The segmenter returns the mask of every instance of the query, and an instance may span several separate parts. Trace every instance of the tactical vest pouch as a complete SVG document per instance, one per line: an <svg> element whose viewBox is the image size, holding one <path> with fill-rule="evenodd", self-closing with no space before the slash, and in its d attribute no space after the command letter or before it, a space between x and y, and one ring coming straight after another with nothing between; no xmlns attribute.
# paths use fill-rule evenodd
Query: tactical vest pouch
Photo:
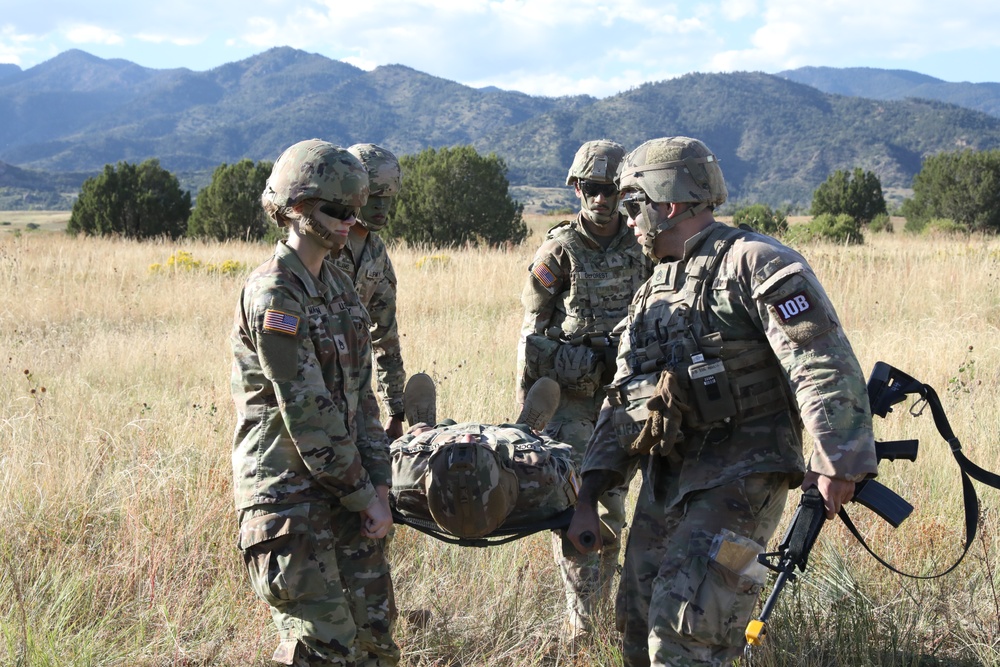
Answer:
<svg viewBox="0 0 1000 667"><path fill-rule="evenodd" d="M575 396L591 397L598 391L604 369L604 355L600 352L595 352L592 348L582 345L562 344L555 356L555 378L565 393Z"/></svg>
<svg viewBox="0 0 1000 667"><path fill-rule="evenodd" d="M613 408L612 423L620 445L627 451L631 451L650 414L648 403L649 399L656 395L660 372L655 371L634 376L616 385L609 385L606 389L609 401Z"/></svg>
<svg viewBox="0 0 1000 667"><path fill-rule="evenodd" d="M531 334L526 337L525 344L525 372L529 379L536 380L545 377L552 377L555 372L555 360L557 352L563 346L560 342L538 334Z"/></svg>
<svg viewBox="0 0 1000 667"><path fill-rule="evenodd" d="M724 364L721 359L706 360L702 358L689 366L687 370L690 381L690 393L699 412L702 422L708 424L721 422L736 415L737 410Z"/></svg>

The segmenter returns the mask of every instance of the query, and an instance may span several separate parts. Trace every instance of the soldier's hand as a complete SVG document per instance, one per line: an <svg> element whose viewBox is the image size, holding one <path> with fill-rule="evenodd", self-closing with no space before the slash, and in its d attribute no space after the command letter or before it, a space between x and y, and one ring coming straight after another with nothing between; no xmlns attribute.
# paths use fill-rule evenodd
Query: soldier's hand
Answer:
<svg viewBox="0 0 1000 667"><path fill-rule="evenodd" d="M588 504L578 504L576 508L566 535L569 540L579 552L584 554L599 550L602 546L600 519L595 506Z"/></svg>
<svg viewBox="0 0 1000 667"><path fill-rule="evenodd" d="M392 525L392 517L388 499L388 486L381 485L376 488L376 497L368 507L361 512L362 526L362 535L371 539L380 539L385 537Z"/></svg>
<svg viewBox="0 0 1000 667"><path fill-rule="evenodd" d="M827 519L832 519L837 516L842 506L853 499L856 486L855 482L831 477L810 471L806 473L801 488L805 490L812 487L816 487L823 498Z"/></svg>
<svg viewBox="0 0 1000 667"><path fill-rule="evenodd" d="M403 433L403 424L402 417L394 416L390 416L384 427L386 435L390 442L402 437Z"/></svg>

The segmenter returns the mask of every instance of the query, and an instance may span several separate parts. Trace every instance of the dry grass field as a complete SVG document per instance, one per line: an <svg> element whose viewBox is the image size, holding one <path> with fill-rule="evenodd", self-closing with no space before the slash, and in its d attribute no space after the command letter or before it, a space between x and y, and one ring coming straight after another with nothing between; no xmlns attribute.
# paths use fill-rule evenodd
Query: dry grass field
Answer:
<svg viewBox="0 0 1000 667"><path fill-rule="evenodd" d="M229 459L234 418L229 392L228 332L243 276L271 252L263 245L78 239L41 231L0 237L0 666L265 666L276 641L267 610L250 592L235 545ZM987 468L1000 471L1000 240L977 237L918 239L899 234L873 236L861 247L818 245L801 248L831 293L865 370L883 359L936 388L969 458ZM1000 665L1000 492L979 486L982 504L982 529L963 565L942 580L906 580L878 566L837 522L828 526L804 576L786 590L754 665ZM398 635L406 666L615 665L618 648L610 609L601 632L572 655L556 641L564 601L547 534L484 550L452 547L401 527L393 543L392 557L399 607L433 611L426 628L399 622ZM514 416L513 369L521 314L518 297L528 261L549 220L534 217L530 242L512 250L397 248L390 250L400 280L400 328L407 371L428 371L439 385L439 417L500 422ZM880 479L916 505L914 515L895 532L860 507L851 512L876 549L903 569L929 574L955 558L962 540L961 479L928 414L915 418L902 406L876 426L879 439L920 438L919 460L884 464Z"/></svg>

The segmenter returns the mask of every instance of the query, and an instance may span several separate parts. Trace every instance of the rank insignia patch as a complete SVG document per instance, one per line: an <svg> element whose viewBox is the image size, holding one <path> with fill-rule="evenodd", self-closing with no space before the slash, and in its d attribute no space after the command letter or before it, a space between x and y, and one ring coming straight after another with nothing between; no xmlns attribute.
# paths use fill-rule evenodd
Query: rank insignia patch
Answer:
<svg viewBox="0 0 1000 667"><path fill-rule="evenodd" d="M268 332L274 332L292 335L296 334L299 326L300 318L296 316L272 309L268 309L265 313L263 327L263 331Z"/></svg>
<svg viewBox="0 0 1000 667"><path fill-rule="evenodd" d="M532 268L532 273L536 278L544 287L549 288L556 282L556 278L549 268L547 267L545 263L539 263Z"/></svg>

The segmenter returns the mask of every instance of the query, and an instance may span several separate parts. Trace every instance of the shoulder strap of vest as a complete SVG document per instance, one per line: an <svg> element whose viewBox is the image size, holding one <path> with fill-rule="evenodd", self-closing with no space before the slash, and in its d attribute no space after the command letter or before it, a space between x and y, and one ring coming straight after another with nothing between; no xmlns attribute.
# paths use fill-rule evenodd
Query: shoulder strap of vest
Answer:
<svg viewBox="0 0 1000 667"><path fill-rule="evenodd" d="M696 253L687 263L684 302L688 307L689 326L694 323L690 321L697 305L703 305L707 300L708 292L723 261L729 250L737 240L748 235L747 231L719 223L721 227L706 238ZM710 331L706 308L698 308L701 312L701 326L704 332Z"/></svg>

